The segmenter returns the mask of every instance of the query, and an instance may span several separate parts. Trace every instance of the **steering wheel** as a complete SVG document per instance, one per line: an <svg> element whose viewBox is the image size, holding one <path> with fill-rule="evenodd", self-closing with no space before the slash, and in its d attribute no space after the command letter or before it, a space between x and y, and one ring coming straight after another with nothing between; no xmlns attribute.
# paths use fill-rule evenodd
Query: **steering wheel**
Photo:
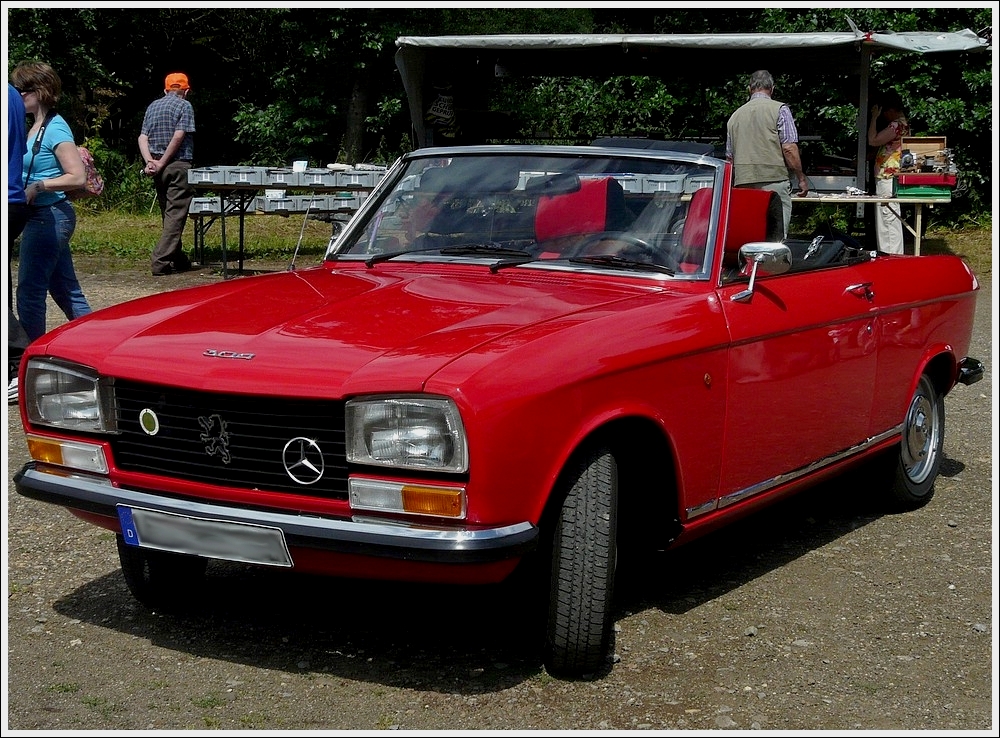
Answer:
<svg viewBox="0 0 1000 738"><path fill-rule="evenodd" d="M574 251L573 256L606 253L619 254L623 256L642 257L650 263L676 268L676 264L671 264L668 256L660 249L655 247L646 241L626 232L605 231L593 234L585 238ZM598 251L591 252L591 248L603 241L617 241L627 244L624 248L616 249L612 252Z"/></svg>

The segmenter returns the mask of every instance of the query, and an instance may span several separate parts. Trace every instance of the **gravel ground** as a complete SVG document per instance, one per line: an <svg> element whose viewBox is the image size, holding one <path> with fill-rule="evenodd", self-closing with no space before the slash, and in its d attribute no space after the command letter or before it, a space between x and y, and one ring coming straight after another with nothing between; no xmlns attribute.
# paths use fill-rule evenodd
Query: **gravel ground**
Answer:
<svg viewBox="0 0 1000 738"><path fill-rule="evenodd" d="M971 354L987 362L987 379L971 387L958 387L947 399L946 457L934 500L923 509L900 515L884 515L852 478L836 479L687 547L652 558L619 589L614 667L594 681L560 681L547 676L530 646L520 607L501 588L467 589L327 580L212 563L201 607L186 617L148 611L130 597L120 573L113 537L56 507L22 498L7 481L7 730L464 730L887 730L996 731L994 568L994 508L992 283L984 282ZM156 291L219 279L207 269L155 280L144 272L107 273L77 260L84 289L95 308ZM8 407L8 479L28 459L16 407Z"/></svg>

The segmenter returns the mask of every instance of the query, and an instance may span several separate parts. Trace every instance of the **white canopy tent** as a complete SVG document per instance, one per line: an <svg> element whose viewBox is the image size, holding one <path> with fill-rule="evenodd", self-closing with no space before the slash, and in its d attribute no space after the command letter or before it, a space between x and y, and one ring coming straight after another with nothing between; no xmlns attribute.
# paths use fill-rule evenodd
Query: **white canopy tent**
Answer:
<svg viewBox="0 0 1000 738"><path fill-rule="evenodd" d="M857 173L859 182L864 182L869 81L873 58L882 53L905 53L988 52L991 43L972 31L881 33L859 31L848 19L852 32L723 34L542 34L398 37L396 61L408 99L415 143L421 147L430 144L424 115L434 80L459 77L467 83L505 75L558 76L668 75L680 76L717 73L720 68L731 74L748 73L765 67L774 73L802 75L804 70L814 69L856 75L859 79Z"/></svg>

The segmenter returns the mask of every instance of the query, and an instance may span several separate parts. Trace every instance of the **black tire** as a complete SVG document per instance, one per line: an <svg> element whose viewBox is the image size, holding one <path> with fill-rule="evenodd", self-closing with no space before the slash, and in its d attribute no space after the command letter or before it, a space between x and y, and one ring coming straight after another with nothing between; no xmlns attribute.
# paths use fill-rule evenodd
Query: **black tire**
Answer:
<svg viewBox="0 0 1000 738"><path fill-rule="evenodd" d="M550 674L563 677L586 677L600 671L607 663L612 619L612 601L616 560L618 485L616 460L606 448L589 453L582 458L569 478L567 491L553 532L551 573L546 638L543 661Z"/></svg>
<svg viewBox="0 0 1000 738"><path fill-rule="evenodd" d="M943 455L943 444L945 429L945 416L944 397L939 394L930 378L925 374L921 378L908 406L903 425L901 440L897 451L888 457L893 474L889 494L890 503L897 509L910 510L923 506L932 498Z"/></svg>
<svg viewBox="0 0 1000 738"><path fill-rule="evenodd" d="M127 545L120 534L116 539L121 568L128 589L138 601L150 608L170 612L183 612L191 606L203 582L208 559Z"/></svg>

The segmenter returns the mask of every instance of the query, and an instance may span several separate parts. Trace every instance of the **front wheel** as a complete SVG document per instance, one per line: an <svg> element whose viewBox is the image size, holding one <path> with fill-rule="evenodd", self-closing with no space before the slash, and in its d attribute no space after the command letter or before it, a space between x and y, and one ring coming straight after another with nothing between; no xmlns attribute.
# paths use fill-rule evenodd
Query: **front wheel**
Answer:
<svg viewBox="0 0 1000 738"><path fill-rule="evenodd" d="M601 669L607 659L611 628L611 609L616 560L618 481L616 461L608 449L600 449L585 455L574 469L567 483L568 490L559 513L553 536L549 605L544 661L547 670L555 676L584 677Z"/></svg>
<svg viewBox="0 0 1000 738"><path fill-rule="evenodd" d="M125 543L123 536L117 535L116 540L120 563L124 578L129 590L136 599L148 607L171 612L181 612L189 607L204 578L207 566L207 559L198 557L132 546Z"/></svg>
<svg viewBox="0 0 1000 738"><path fill-rule="evenodd" d="M893 473L890 500L901 509L915 509L927 503L934 495L934 485L942 462L945 425L944 398L936 389L929 377L925 374L921 378L908 406L903 425L901 440L897 452L890 456Z"/></svg>

